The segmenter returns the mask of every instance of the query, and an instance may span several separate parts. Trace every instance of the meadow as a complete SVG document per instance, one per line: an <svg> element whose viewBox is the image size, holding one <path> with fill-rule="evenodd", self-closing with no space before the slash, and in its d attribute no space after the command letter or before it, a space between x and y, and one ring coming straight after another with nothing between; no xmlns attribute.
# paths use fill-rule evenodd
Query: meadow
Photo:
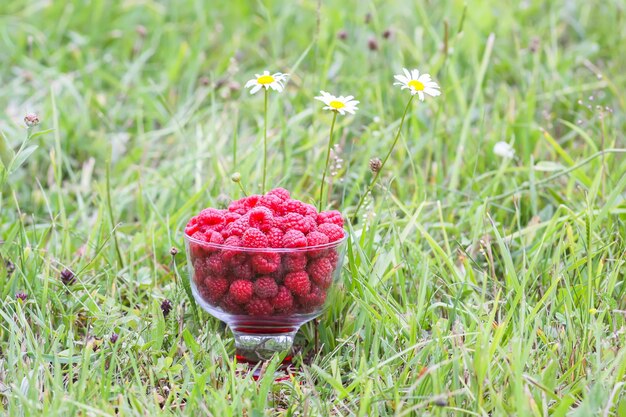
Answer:
<svg viewBox="0 0 626 417"><path fill-rule="evenodd" d="M626 4L622 1L410 1L390 0L204 1L200 0L74 1L14 0L0 2L0 412L9 416L129 416L190 415L233 416L626 416L626 140L626 76L622 70L626 53ZM247 80L266 69L291 74L283 94L269 95L267 184L286 188L303 201L315 202L322 176L331 115L314 98L321 90L357 97L360 111L337 119L328 185L328 207L344 212L350 234L340 297L317 322L307 323L297 335L294 360L298 370L288 381L274 382L275 357L257 382L233 361L233 336L224 324L200 310L188 295L183 230L188 219L205 207L223 207L243 194L230 177L237 171L247 191L260 191L263 98L243 88ZM404 67L428 72L441 86L442 96L412 103L398 143L356 218L351 217L373 176L368 161L384 156L393 141L409 95L391 84ZM514 156L493 152L498 141L512 145ZM34 112L40 120L27 130L24 117Z"/></svg>

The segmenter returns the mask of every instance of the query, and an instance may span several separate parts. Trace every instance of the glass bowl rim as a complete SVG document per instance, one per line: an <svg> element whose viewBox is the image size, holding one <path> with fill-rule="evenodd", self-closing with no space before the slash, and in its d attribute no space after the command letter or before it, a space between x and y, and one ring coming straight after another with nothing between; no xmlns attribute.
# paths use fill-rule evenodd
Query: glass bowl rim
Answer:
<svg viewBox="0 0 626 417"><path fill-rule="evenodd" d="M318 250L322 250L331 248L335 248L346 242L349 236L348 232L342 228L344 235L342 238L336 241L321 245L310 246L294 248L250 248L237 246L233 246L202 241L194 238L183 232L184 239L188 242L198 244L204 247L222 250L230 250L242 252L257 253L299 253L297 252L305 253Z"/></svg>

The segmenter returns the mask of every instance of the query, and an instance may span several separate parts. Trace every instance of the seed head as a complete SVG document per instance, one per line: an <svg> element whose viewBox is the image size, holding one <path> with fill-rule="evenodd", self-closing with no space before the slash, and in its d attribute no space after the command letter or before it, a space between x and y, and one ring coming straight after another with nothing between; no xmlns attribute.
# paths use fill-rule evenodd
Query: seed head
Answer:
<svg viewBox="0 0 626 417"><path fill-rule="evenodd" d="M236 172L232 174L231 179L233 182L238 183L241 181L241 174L238 172Z"/></svg>
<svg viewBox="0 0 626 417"><path fill-rule="evenodd" d="M114 344L117 342L118 338L119 337L117 333L114 332L111 334L110 341L113 345Z"/></svg>
<svg viewBox="0 0 626 417"><path fill-rule="evenodd" d="M29 113L24 117L24 121L28 128L29 127L33 127L39 124L40 120L37 114L33 113Z"/></svg>
<svg viewBox="0 0 626 417"><path fill-rule="evenodd" d="M369 166L370 170L374 173L376 173L380 171L382 167L382 162L380 158L379 158L376 157L369 160Z"/></svg>
<svg viewBox="0 0 626 417"><path fill-rule="evenodd" d="M342 29L337 34L337 38L343 41L347 39L348 35L347 31Z"/></svg>
<svg viewBox="0 0 626 417"><path fill-rule="evenodd" d="M166 299L164 300L163 300L160 307L166 319L173 307L171 301L167 299Z"/></svg>
<svg viewBox="0 0 626 417"><path fill-rule="evenodd" d="M368 47L370 51L376 51L380 48L376 39L372 37L368 41Z"/></svg>
<svg viewBox="0 0 626 417"><path fill-rule="evenodd" d="M389 39L392 35L392 31L390 29L386 29L383 33L382 35L384 39Z"/></svg>
<svg viewBox="0 0 626 417"><path fill-rule="evenodd" d="M16 299L21 300L23 302L25 302L27 298L27 294L22 291L19 292L15 294Z"/></svg>
<svg viewBox="0 0 626 417"><path fill-rule="evenodd" d="M170 255L174 257L175 256L179 253L178 249L177 248L173 246L174 247L171 247L170 251Z"/></svg>
<svg viewBox="0 0 626 417"><path fill-rule="evenodd" d="M15 270L15 266L12 261L8 260L6 260L5 263L5 268L8 276L10 276Z"/></svg>
<svg viewBox="0 0 626 417"><path fill-rule="evenodd" d="M67 286L73 284L75 281L75 275L70 269L66 268L62 270L60 274L60 278L63 284Z"/></svg>

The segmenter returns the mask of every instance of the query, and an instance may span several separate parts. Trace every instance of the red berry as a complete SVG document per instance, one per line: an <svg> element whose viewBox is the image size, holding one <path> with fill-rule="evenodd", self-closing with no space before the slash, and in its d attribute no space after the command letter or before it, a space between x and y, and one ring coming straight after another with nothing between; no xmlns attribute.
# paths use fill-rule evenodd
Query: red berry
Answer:
<svg viewBox="0 0 626 417"><path fill-rule="evenodd" d="M240 214L233 212L226 212L224 216L224 221L226 226L227 225L235 221L241 217L241 214Z"/></svg>
<svg viewBox="0 0 626 417"><path fill-rule="evenodd" d="M206 290L206 300L211 303L215 304L225 295L229 288L229 283L226 279L221 277L217 277L213 278L210 277L204 280L204 287Z"/></svg>
<svg viewBox="0 0 626 417"><path fill-rule="evenodd" d="M240 279L233 281L229 289L229 294L235 302L240 304L244 304L248 302L252 298L253 292L253 284L251 281Z"/></svg>
<svg viewBox="0 0 626 417"><path fill-rule="evenodd" d="M221 233L211 230L207 230L205 233L205 241L209 243L217 245L221 245L224 243L224 239Z"/></svg>
<svg viewBox="0 0 626 417"><path fill-rule="evenodd" d="M220 307L225 311L232 314L242 314L244 311L242 307L237 303L229 293L222 300Z"/></svg>
<svg viewBox="0 0 626 417"><path fill-rule="evenodd" d="M244 215L239 218L224 228L222 232L223 235L226 234L226 236L242 236L245 231L249 228L249 215Z"/></svg>
<svg viewBox="0 0 626 417"><path fill-rule="evenodd" d="M300 271L304 270L307 264L307 258L305 252L299 253L291 253L285 254L283 259L285 270L289 272Z"/></svg>
<svg viewBox="0 0 626 417"><path fill-rule="evenodd" d="M211 275L216 276L222 276L225 271L224 265L222 259L222 255L219 253L215 253L206 258L206 266L207 270Z"/></svg>
<svg viewBox="0 0 626 417"><path fill-rule="evenodd" d="M189 236L193 236L196 232L200 230L197 217L193 216L189 221L185 229L185 234Z"/></svg>
<svg viewBox="0 0 626 417"><path fill-rule="evenodd" d="M303 204L300 213L301 214L305 216L310 216L316 219L318 214L317 210L314 205L308 204Z"/></svg>
<svg viewBox="0 0 626 417"><path fill-rule="evenodd" d="M224 222L224 214L222 210L211 208L207 208L202 210L198 216L198 220L201 224L215 228L220 227L218 226L223 226Z"/></svg>
<svg viewBox="0 0 626 417"><path fill-rule="evenodd" d="M279 197L282 201L289 200L290 198L290 194L288 190L279 187L272 190L267 193L266 195L271 196L275 196Z"/></svg>
<svg viewBox="0 0 626 417"><path fill-rule="evenodd" d="M277 222L278 226L284 231L295 230L301 231L303 233L308 233L312 226L312 222L302 215L297 213L288 213L278 219Z"/></svg>
<svg viewBox="0 0 626 417"><path fill-rule="evenodd" d="M230 280L251 280L254 276L251 264L245 259L245 255L243 253L244 260L237 264L231 265Z"/></svg>
<svg viewBox="0 0 626 417"><path fill-rule="evenodd" d="M283 200L278 196L269 194L262 197L259 201L257 207L261 206L269 209L275 214L282 214L282 206Z"/></svg>
<svg viewBox="0 0 626 417"><path fill-rule="evenodd" d="M273 305L277 312L286 313L290 312L293 306L293 302L294 300L292 295L289 289L284 286L278 287L277 295L271 301Z"/></svg>
<svg viewBox="0 0 626 417"><path fill-rule="evenodd" d="M343 238L345 234L343 228L335 224L329 223L324 223L318 226L318 231L328 236L330 242L334 242L339 240Z"/></svg>
<svg viewBox="0 0 626 417"><path fill-rule="evenodd" d="M269 231L274 225L274 216L272 210L266 207L258 206L250 210L249 215L249 222L250 226L261 230L265 232Z"/></svg>
<svg viewBox="0 0 626 417"><path fill-rule="evenodd" d="M283 236L284 234L282 230L276 227L273 227L268 231L266 235L268 239L268 241L269 247L274 248L281 248L282 246L283 240Z"/></svg>
<svg viewBox="0 0 626 417"><path fill-rule="evenodd" d="M339 255L335 249L332 249L328 250L326 255L326 259L328 259L333 269L337 267L339 259Z"/></svg>
<svg viewBox="0 0 626 417"><path fill-rule="evenodd" d="M304 234L297 230L288 230L283 237L283 248L290 248L307 247L307 240Z"/></svg>
<svg viewBox="0 0 626 417"><path fill-rule="evenodd" d="M308 312L315 310L319 306L323 305L326 299L326 292L318 287L316 286L312 286L310 292L304 295L297 298L298 303L302 306L303 311Z"/></svg>
<svg viewBox="0 0 626 417"><path fill-rule="evenodd" d="M248 210L248 211L257 205L259 201L262 196L254 194L243 199L242 198L244 207Z"/></svg>
<svg viewBox="0 0 626 417"><path fill-rule="evenodd" d="M284 281L284 285L291 290L294 295L301 296L305 295L310 292L311 284L309 278L306 272L302 271L295 272L291 272L286 275Z"/></svg>
<svg viewBox="0 0 626 417"><path fill-rule="evenodd" d="M226 238L223 244L230 248L222 250L222 259L225 263L229 263L229 264L233 261L235 257L242 254L242 251L235 248L242 246L241 245L241 239L237 236L231 236Z"/></svg>
<svg viewBox="0 0 626 417"><path fill-rule="evenodd" d="M261 274L268 274L274 272L279 268L281 261L279 253L273 253L269 252L267 253L260 253L253 255L251 263L254 271Z"/></svg>
<svg viewBox="0 0 626 417"><path fill-rule="evenodd" d="M259 278L254 282L254 294L260 298L271 298L277 295L278 290L278 286L272 277L263 276Z"/></svg>
<svg viewBox="0 0 626 417"><path fill-rule="evenodd" d="M314 232L310 232L307 236L307 246L312 247L310 246L315 246L324 245L328 243L329 243L329 238L327 235L317 231L312 231Z"/></svg>
<svg viewBox="0 0 626 417"><path fill-rule="evenodd" d="M302 212L305 212L304 205L304 203L298 200L291 199L287 199L286 201L285 199L282 205L282 209L284 213L293 213L302 214Z"/></svg>
<svg viewBox="0 0 626 417"><path fill-rule="evenodd" d="M241 241L243 247L254 248L268 248L268 240L266 235L260 230L254 227L250 227L244 232L242 236Z"/></svg>
<svg viewBox="0 0 626 417"><path fill-rule="evenodd" d="M267 316L272 314L274 309L273 305L266 299L254 298L246 305L246 309L249 315L254 316Z"/></svg>
<svg viewBox="0 0 626 417"><path fill-rule="evenodd" d="M310 261L306 269L308 273L311 280L320 287L324 289L328 288L332 282L332 278L333 268L330 262L327 258L321 258Z"/></svg>
<svg viewBox="0 0 626 417"><path fill-rule="evenodd" d="M235 213L240 215L244 215L247 211L246 207L244 206L244 202L241 200L237 200L230 203L228 209L229 212Z"/></svg>
<svg viewBox="0 0 626 417"><path fill-rule="evenodd" d="M326 211L320 212L317 216L317 224L320 225L325 223L329 223L334 224L343 228L344 222L343 218L340 212L335 210L330 211Z"/></svg>

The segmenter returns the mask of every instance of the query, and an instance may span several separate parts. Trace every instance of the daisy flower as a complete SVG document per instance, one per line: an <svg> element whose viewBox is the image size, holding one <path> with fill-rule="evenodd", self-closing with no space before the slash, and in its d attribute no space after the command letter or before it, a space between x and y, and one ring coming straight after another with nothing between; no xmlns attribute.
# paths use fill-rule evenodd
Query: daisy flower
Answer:
<svg viewBox="0 0 626 417"><path fill-rule="evenodd" d="M255 78L251 79L245 84L245 88L251 88L250 93L254 94L263 88L267 89L271 88L278 92L282 92L284 88L284 83L289 75L290 74L276 73L270 75L269 71L265 71L260 75L255 73Z"/></svg>
<svg viewBox="0 0 626 417"><path fill-rule="evenodd" d="M341 96L337 97L324 91L320 91L321 96L313 97L317 100L322 101L326 106L322 108L340 113L341 115L345 115L345 112L355 114L355 111L359 109L356 106L360 103L358 100L354 100L354 96Z"/></svg>
<svg viewBox="0 0 626 417"><path fill-rule="evenodd" d="M494 145L493 150L494 154L495 154L503 158L506 158L511 159L515 157L515 150L509 143L501 141L499 141Z"/></svg>
<svg viewBox="0 0 626 417"><path fill-rule="evenodd" d="M412 95L418 94L419 100L424 101L426 95L434 97L439 96L441 93L439 85L434 81L432 80L430 75L425 73L420 75L419 70L415 69L411 71L405 68L403 68L404 75L400 74L393 76L398 81L393 84L398 85L403 89L409 89Z"/></svg>

